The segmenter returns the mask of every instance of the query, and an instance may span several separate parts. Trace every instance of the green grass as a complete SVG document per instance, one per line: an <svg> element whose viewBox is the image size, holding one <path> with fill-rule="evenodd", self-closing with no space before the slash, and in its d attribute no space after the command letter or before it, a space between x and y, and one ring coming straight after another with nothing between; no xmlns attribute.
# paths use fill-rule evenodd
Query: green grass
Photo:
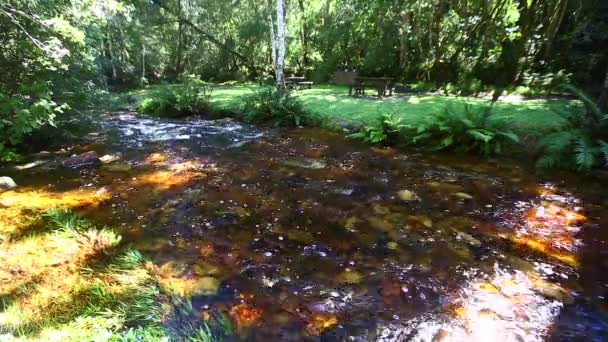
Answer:
<svg viewBox="0 0 608 342"><path fill-rule="evenodd" d="M120 235L109 228L101 226L70 211L61 209L49 209L30 221L39 226L36 230L0 243L0 249L8 251L0 256L0 341L166 341L180 339L191 341L213 341L217 338L206 324L190 325L178 335L163 325L163 320L174 313L174 301L179 300L188 302L190 298L179 298L168 292L160 285L156 274L142 255L136 250L120 245ZM17 267L22 270L17 275L7 271ZM48 262L58 258L66 262Z"/></svg>
<svg viewBox="0 0 608 342"><path fill-rule="evenodd" d="M466 104L476 107L487 106L491 104L489 100L469 97L443 96L416 94L412 95L400 94L379 100L372 96L361 98L356 98L348 95L348 87L331 85L315 85L312 90L296 91L295 96L303 100L305 110L329 119L339 119L356 125L368 123L377 120L384 114L393 113L402 118L403 123L415 125L440 113L448 106L453 110L464 109ZM498 101L494 106L492 120L506 120L511 128L517 133L526 136L539 136L565 124L564 119L555 111L566 111L573 107L583 108L579 102L566 99L536 99L516 101ZM243 96L254 92L261 88L254 84L247 84L235 85L231 84L214 86L210 101L214 109L229 111L234 111L238 110ZM164 87L168 85L158 85L128 93L139 100L158 87Z"/></svg>

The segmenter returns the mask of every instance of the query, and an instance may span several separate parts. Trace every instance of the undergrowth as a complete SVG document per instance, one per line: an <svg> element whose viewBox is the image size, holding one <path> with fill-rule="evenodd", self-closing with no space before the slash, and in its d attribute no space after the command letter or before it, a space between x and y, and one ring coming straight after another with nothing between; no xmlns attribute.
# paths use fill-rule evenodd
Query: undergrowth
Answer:
<svg viewBox="0 0 608 342"><path fill-rule="evenodd" d="M240 115L246 122L262 124L269 124L277 126L284 126L291 127L320 125L322 121L320 116L311 114L305 110L302 101L295 97L287 90L279 89L272 87L267 87L252 94L244 96L242 100L242 105L240 109Z"/></svg>
<svg viewBox="0 0 608 342"><path fill-rule="evenodd" d="M451 150L480 153L484 155L501 154L507 145L517 143L519 140L517 135L509 130L503 121L490 120L491 112L491 107L475 110L470 105L465 105L463 110L456 111L449 107L440 113L415 126L405 124L397 114L385 114L377 121L364 127L358 132L349 136L362 139L367 142L389 145L404 144L421 146L430 150Z"/></svg>
<svg viewBox="0 0 608 342"><path fill-rule="evenodd" d="M565 119L566 124L542 138L538 144L541 154L536 164L539 169L564 169L582 172L588 172L594 168L603 167L608 167L608 113L603 113L593 100L583 92L570 84L564 84L560 88L571 93L584 103L585 111L573 110L557 112Z"/></svg>
<svg viewBox="0 0 608 342"><path fill-rule="evenodd" d="M169 117L179 117L195 115L207 115L211 112L210 101L212 90L212 86L202 81L193 75L183 77L181 85L170 85L159 87L152 91L139 103L138 108L143 113Z"/></svg>

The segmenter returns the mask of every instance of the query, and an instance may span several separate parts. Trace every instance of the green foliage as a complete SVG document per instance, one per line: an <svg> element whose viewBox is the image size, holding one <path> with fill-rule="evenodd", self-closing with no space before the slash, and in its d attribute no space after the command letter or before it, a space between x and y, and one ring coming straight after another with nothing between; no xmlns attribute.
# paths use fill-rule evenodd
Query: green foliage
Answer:
<svg viewBox="0 0 608 342"><path fill-rule="evenodd" d="M361 139L366 142L374 144L379 143L388 144L386 145L395 144L399 139L400 134L405 126L402 124L402 118L394 113L385 113L377 120L370 124L365 125L360 131L349 135L349 137Z"/></svg>
<svg viewBox="0 0 608 342"><path fill-rule="evenodd" d="M607 115L603 114L595 102L586 94L572 85L562 85L562 88L571 92L583 102L586 110L582 111L573 110L566 112L558 112L568 123L556 131L547 135L540 140L538 145L542 154L535 164L541 169L562 169L575 170L581 172L587 172L596 167L608 166L608 122Z"/></svg>
<svg viewBox="0 0 608 342"><path fill-rule="evenodd" d="M56 115L61 113L69 107L66 105L59 105L52 101L50 95L47 85L43 82L36 82L31 87L21 86L21 92L12 96L6 94L0 93L0 154L7 146L19 144L25 136L40 127L47 124L54 125Z"/></svg>
<svg viewBox="0 0 608 342"><path fill-rule="evenodd" d="M448 106L442 113L417 126L407 126L409 134L408 139L411 144L421 144L429 147L434 150L440 150L449 149L467 152L472 151L486 155L503 153L506 144L518 143L518 136L509 130L503 121L490 120L492 106L475 110L468 104L461 110L455 111Z"/></svg>
<svg viewBox="0 0 608 342"><path fill-rule="evenodd" d="M14 149L10 148L5 148L2 150L0 150L0 162L20 162L24 160L25 158L19 153Z"/></svg>
<svg viewBox="0 0 608 342"><path fill-rule="evenodd" d="M210 113L210 100L213 87L193 76L184 77L182 84L171 86L167 85L159 88L152 92L138 105L138 109L142 112L161 116L176 117L195 115L206 115Z"/></svg>
<svg viewBox="0 0 608 342"><path fill-rule="evenodd" d="M320 123L320 118L306 112L300 99L296 98L287 90L278 89L269 87L255 92L255 93L243 97L240 112L245 121L255 123L271 124L277 126L288 126L292 127L297 126L314 125Z"/></svg>

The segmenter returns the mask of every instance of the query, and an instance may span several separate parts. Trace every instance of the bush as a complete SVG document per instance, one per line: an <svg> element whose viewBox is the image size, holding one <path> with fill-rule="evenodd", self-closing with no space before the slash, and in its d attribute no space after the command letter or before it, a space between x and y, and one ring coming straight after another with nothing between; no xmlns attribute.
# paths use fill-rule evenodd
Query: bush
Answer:
<svg viewBox="0 0 608 342"><path fill-rule="evenodd" d="M253 123L260 123L271 124L277 126L288 126L315 125L321 123L320 117L305 112L302 102L298 99L292 96L288 90L272 88L267 88L244 97L241 109L241 115L245 121Z"/></svg>
<svg viewBox="0 0 608 342"><path fill-rule="evenodd" d="M42 82L37 82L30 87L23 86L18 94L11 95L0 93L0 154L10 146L14 146L22 142L23 138L37 129L45 125L54 125L56 116L62 113L69 108L67 105L59 105L53 101L46 83Z"/></svg>
<svg viewBox="0 0 608 342"><path fill-rule="evenodd" d="M505 123L491 120L491 107L487 107L480 110L473 110L471 105L465 104L463 110L454 110L448 106L440 115L433 116L423 123L417 126L406 126L407 138L411 144L422 144L434 150L440 150L449 149L467 152L473 151L485 155L498 154L503 152L506 144L519 142L518 136L512 132L508 130Z"/></svg>
<svg viewBox="0 0 608 342"><path fill-rule="evenodd" d="M182 84L173 86L163 86L154 91L138 105L138 109L144 113L162 116L177 117L193 115L205 115L210 113L210 100L212 87L204 82L193 76L182 77Z"/></svg>
<svg viewBox="0 0 608 342"><path fill-rule="evenodd" d="M602 113L599 107L585 94L572 85L565 84L559 87L572 93L580 99L585 106L586 111L578 111L574 110L559 114L567 120L567 125L540 140L539 145L542 155L537 161L537 168L548 169L552 168L574 170L581 172L589 172L593 167L608 166L608 114Z"/></svg>
<svg viewBox="0 0 608 342"><path fill-rule="evenodd" d="M378 120L365 126L358 132L349 135L349 137L361 139L366 142L375 144L380 143L387 145L395 144L399 142L401 134L405 126L401 123L401 118L397 117L394 113L386 113Z"/></svg>

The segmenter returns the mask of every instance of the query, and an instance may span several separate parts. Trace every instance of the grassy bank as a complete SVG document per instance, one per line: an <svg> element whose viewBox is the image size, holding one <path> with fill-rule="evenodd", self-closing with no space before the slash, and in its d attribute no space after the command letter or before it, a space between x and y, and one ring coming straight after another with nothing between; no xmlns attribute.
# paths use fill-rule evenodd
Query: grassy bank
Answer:
<svg viewBox="0 0 608 342"><path fill-rule="evenodd" d="M183 300L169 288L165 287L158 279L157 269L136 250L125 244L119 232L110 228L101 226L68 210L53 208L41 211L13 207L1 209L0 214L6 214L7 220L0 225L0 341L167 341L172 340L211 341L213 336L208 325L203 321L187 330L174 331L164 323L175 317L177 307Z"/></svg>
<svg viewBox="0 0 608 342"><path fill-rule="evenodd" d="M490 105L490 101L478 98L419 94L399 94L379 100L373 97L356 98L348 95L348 87L331 85L315 85L313 89L294 92L296 97L302 100L307 111L331 119L339 119L357 125L364 124L376 121L383 115L389 113L394 114L401 118L405 124L415 125L444 111L447 106L456 111L463 109L466 104L479 108ZM535 100L500 101L495 104L492 113L492 119L507 121L514 131L524 136L538 136L564 124L563 116L557 115L557 111L567 111L572 106L581 106L578 102L565 99L533 99ZM258 85L223 85L214 87L209 100L214 109L234 111L238 110L242 96L251 94L260 89ZM148 88L128 93L137 102L151 92L167 86L153 86Z"/></svg>

